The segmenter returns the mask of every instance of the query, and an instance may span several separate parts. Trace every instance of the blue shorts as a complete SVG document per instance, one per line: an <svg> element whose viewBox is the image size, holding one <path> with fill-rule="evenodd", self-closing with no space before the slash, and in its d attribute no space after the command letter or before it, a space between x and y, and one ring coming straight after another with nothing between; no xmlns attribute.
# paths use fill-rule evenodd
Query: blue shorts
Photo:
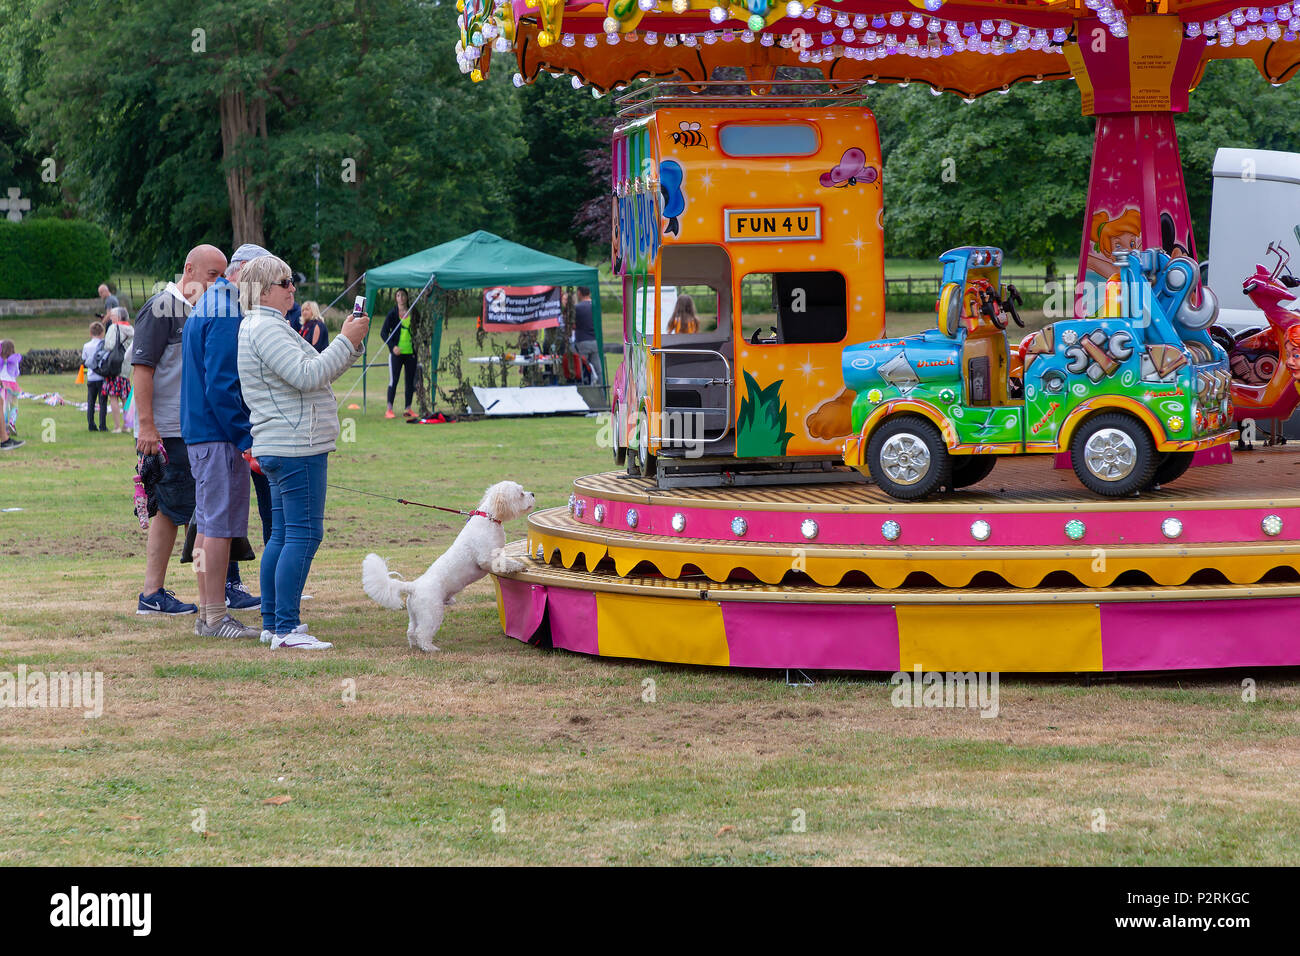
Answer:
<svg viewBox="0 0 1300 956"><path fill-rule="evenodd" d="M226 442L207 442L188 446L189 462L194 481L194 520L198 533L215 538L236 538L247 536L250 500L250 467L236 445Z"/></svg>

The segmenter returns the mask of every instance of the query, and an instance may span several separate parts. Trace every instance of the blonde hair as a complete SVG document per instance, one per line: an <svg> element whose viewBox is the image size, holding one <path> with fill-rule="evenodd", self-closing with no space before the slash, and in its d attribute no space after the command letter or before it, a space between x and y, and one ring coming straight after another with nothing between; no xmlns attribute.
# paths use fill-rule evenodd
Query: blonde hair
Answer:
<svg viewBox="0 0 1300 956"><path fill-rule="evenodd" d="M301 320L304 322L314 319L321 318L321 311L317 302L312 300L302 303Z"/></svg>
<svg viewBox="0 0 1300 956"><path fill-rule="evenodd" d="M264 255L251 260L242 266L238 280L240 303L242 310L247 311L260 304L263 291L272 284L292 277L292 270L284 261L273 255Z"/></svg>
<svg viewBox="0 0 1300 956"><path fill-rule="evenodd" d="M695 311L693 299L689 294L682 294L677 298L673 312L668 325L667 333L677 333L692 334L699 332L699 320Z"/></svg>
<svg viewBox="0 0 1300 956"><path fill-rule="evenodd" d="M1141 236L1141 217L1137 209L1129 208L1113 219L1103 211L1094 212L1091 222L1089 235L1098 251L1109 251L1107 247L1113 238L1122 233Z"/></svg>

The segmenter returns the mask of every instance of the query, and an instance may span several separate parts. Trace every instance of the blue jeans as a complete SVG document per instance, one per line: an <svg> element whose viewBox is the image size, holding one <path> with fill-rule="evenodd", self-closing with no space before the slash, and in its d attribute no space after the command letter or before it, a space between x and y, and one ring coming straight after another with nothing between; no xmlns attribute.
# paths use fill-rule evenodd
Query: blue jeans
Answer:
<svg viewBox="0 0 1300 956"><path fill-rule="evenodd" d="M300 605L302 592L315 554L322 540L327 474L327 453L302 457L261 456L257 459L270 484L272 523L271 535L264 548L260 570L261 608L264 629L280 635L287 634L300 624Z"/></svg>

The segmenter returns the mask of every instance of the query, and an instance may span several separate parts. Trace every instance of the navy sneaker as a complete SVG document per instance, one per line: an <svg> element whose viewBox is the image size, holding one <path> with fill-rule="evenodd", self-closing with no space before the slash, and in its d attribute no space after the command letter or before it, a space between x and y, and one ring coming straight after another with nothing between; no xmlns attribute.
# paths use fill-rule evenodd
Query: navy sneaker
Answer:
<svg viewBox="0 0 1300 956"><path fill-rule="evenodd" d="M173 615L196 614L198 610L196 605L183 602L178 600L173 592L161 587L159 590L148 596L140 593L137 611L138 615L158 614Z"/></svg>
<svg viewBox="0 0 1300 956"><path fill-rule="evenodd" d="M241 582L227 582L225 603L227 607L233 610L244 610L260 607L260 597L251 594L246 586Z"/></svg>

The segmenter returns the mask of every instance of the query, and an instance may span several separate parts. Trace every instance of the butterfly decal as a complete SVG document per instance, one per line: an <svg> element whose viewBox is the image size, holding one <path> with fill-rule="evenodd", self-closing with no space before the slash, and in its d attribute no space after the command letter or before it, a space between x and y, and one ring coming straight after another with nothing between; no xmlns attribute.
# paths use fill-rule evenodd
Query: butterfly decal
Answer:
<svg viewBox="0 0 1300 956"><path fill-rule="evenodd" d="M867 165L865 152L857 147L850 147L844 153L839 163L830 170L821 174L818 180L821 186L831 188L842 188L852 185L873 183L879 178L879 172L875 167Z"/></svg>
<svg viewBox="0 0 1300 956"><path fill-rule="evenodd" d="M680 164L673 160L664 160L660 165L660 190L663 202L662 215L667 221L663 231L665 235L680 236L680 218L686 209L686 202L682 187L684 179L684 172Z"/></svg>

